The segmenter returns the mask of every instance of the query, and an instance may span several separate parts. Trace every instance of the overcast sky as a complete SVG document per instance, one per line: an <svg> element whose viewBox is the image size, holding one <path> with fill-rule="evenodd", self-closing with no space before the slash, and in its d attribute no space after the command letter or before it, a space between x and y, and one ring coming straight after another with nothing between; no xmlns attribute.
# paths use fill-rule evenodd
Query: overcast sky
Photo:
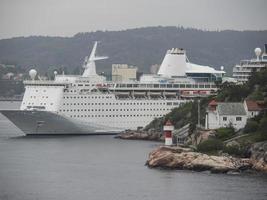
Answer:
<svg viewBox="0 0 267 200"><path fill-rule="evenodd" d="M192 27L201 29L216 30L232 29L237 30L267 30L267 0L41 0L0 0L0 39L21 36L38 35L61 36L71 36L79 32L87 32L99 30L119 30L131 28L150 26L176 26L181 25L185 27Z"/></svg>

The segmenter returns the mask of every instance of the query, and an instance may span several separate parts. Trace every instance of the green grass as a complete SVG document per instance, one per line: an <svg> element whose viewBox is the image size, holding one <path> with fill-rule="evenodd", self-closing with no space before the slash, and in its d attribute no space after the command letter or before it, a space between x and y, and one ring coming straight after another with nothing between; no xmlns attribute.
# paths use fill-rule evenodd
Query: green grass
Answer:
<svg viewBox="0 0 267 200"><path fill-rule="evenodd" d="M226 127L228 128L221 128L217 129L215 134L217 139L222 140L220 141L224 141L231 138L235 136L235 132L233 128Z"/></svg>
<svg viewBox="0 0 267 200"><path fill-rule="evenodd" d="M238 138L236 141L241 144L252 144L258 142L264 141L267 140L267 138L263 137L263 135L259 132L253 132L255 133L251 133L247 135L246 135L243 137Z"/></svg>

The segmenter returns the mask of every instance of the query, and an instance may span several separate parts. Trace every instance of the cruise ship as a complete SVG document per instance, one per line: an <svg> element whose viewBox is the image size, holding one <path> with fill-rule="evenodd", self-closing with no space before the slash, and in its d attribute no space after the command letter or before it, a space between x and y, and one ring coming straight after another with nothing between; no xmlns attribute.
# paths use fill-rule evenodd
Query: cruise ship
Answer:
<svg viewBox="0 0 267 200"><path fill-rule="evenodd" d="M184 49L173 48L167 51L157 74L144 74L139 81L127 81L117 82L107 81L105 77L97 74L96 69L95 61L107 58L96 56L97 41L95 43L92 50L90 56L86 57L83 67L84 71L82 75L71 75L59 74L55 71L55 76L54 80L38 80L37 71L33 68L29 72L30 79L24 81L25 89L25 93L19 110L2 110L1 112L12 122L27 135L35 134L39 135L44 134L113 134L128 129L133 130L144 127L148 124L155 118L161 117L169 113L172 109L196 98L204 97L212 94L216 94L217 88L215 82L221 80L225 72L222 70L216 70L211 67L194 64L189 62Z"/></svg>
<svg viewBox="0 0 267 200"><path fill-rule="evenodd" d="M257 57L249 60L242 60L241 59L240 64L234 66L233 69L233 79L234 77L236 81L240 83L244 83L248 81L253 72L258 72L264 69L267 69L267 43L266 45L265 43L264 48L265 46L263 54L262 51L259 47L254 50L256 56Z"/></svg>

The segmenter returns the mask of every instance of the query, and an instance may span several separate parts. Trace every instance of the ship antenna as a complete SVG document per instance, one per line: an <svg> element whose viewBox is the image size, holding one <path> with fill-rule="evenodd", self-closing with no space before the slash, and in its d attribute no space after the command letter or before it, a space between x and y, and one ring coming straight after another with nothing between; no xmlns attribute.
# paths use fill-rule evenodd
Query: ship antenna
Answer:
<svg viewBox="0 0 267 200"><path fill-rule="evenodd" d="M81 76L86 77L94 75L98 75L96 73L95 61L100 60L106 59L109 57L103 56L96 56L97 42L98 44L97 40L94 44L93 48L89 57L85 58L85 60L84 65L83 65L85 69L83 75ZM85 63L86 61L86 65Z"/></svg>

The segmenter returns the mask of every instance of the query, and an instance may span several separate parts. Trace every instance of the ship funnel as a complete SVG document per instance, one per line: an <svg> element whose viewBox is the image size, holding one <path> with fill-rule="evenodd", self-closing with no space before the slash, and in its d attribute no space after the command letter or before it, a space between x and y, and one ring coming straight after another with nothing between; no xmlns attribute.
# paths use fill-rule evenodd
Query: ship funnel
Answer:
<svg viewBox="0 0 267 200"><path fill-rule="evenodd" d="M95 42L93 48L89 57L86 57L84 62L83 67L85 68L84 72L82 76L85 77L97 75L96 71L95 62L95 61L100 60L106 59L109 57L103 57L105 56L99 57L96 56L97 42Z"/></svg>
<svg viewBox="0 0 267 200"><path fill-rule="evenodd" d="M187 60L186 55L184 50L177 48L173 48L170 50L168 50L160 66L158 73L158 75L161 75L165 77L180 76L185 76L185 71L187 70L187 66L186 61Z"/></svg>
<svg viewBox="0 0 267 200"><path fill-rule="evenodd" d="M267 53L267 44L264 45L265 48L263 49L265 49L264 52L266 55Z"/></svg>

